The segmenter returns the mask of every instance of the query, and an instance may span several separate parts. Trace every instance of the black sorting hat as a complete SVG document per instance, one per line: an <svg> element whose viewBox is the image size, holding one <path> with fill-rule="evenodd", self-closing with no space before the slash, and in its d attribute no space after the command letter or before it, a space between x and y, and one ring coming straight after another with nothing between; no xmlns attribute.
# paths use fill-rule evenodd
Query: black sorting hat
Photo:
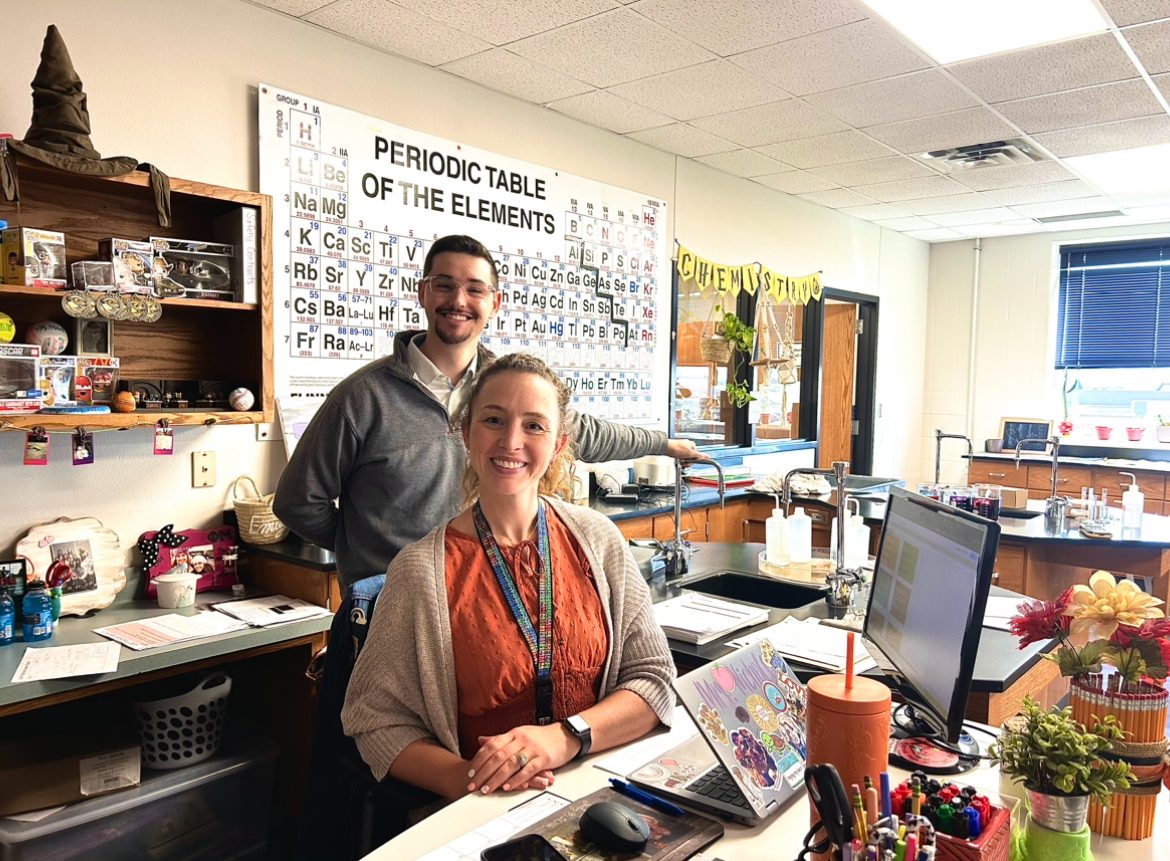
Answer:
<svg viewBox="0 0 1170 861"><path fill-rule="evenodd" d="M0 189L7 201L19 200L19 186L13 153L71 173L94 176L121 176L138 169L149 171L160 223L163 227L170 225L170 186L168 177L152 165L139 163L137 159L125 156L103 158L91 142L87 97L64 42L56 26L49 25L43 45L40 64L33 80L33 112L31 124L23 140L7 140L7 151L0 161Z"/></svg>

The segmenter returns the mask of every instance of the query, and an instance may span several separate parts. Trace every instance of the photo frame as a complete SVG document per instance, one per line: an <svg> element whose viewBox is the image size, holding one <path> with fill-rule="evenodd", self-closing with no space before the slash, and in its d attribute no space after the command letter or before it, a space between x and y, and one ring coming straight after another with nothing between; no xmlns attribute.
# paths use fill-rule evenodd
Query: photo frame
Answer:
<svg viewBox="0 0 1170 861"><path fill-rule="evenodd" d="M108 356L112 355L112 336L110 320L99 317L97 318L74 318L72 342L75 346L77 355L87 355Z"/></svg>
<svg viewBox="0 0 1170 861"><path fill-rule="evenodd" d="M20 603L25 591L27 580L27 561L23 559L16 559L12 560L0 560L0 588L7 589L17 608L18 618L20 613Z"/></svg>
<svg viewBox="0 0 1170 861"><path fill-rule="evenodd" d="M1024 439L1047 439L1051 434L1053 422L1049 419L1003 417L1000 424L1000 437L1003 441L1003 452L1014 452L1017 444ZM1025 444L1020 451L1044 452L1045 447L1041 442Z"/></svg>
<svg viewBox="0 0 1170 861"><path fill-rule="evenodd" d="M60 560L68 561L75 575L63 585L61 603L61 615L82 615L108 606L125 586L124 558L117 534L105 527L98 518L86 517L77 519L63 518L31 528L16 544L16 554L28 562L27 578L42 579L52 562Z"/></svg>

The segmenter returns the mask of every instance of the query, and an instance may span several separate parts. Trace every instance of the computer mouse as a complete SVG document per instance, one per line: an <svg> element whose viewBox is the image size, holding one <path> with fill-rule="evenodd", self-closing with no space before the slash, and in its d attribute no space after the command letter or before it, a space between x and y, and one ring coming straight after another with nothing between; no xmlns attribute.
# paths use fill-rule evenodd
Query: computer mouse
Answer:
<svg viewBox="0 0 1170 861"><path fill-rule="evenodd" d="M625 805L616 802L606 801L593 804L587 808L580 818L579 825L583 836L600 848L616 852L640 852L646 845L650 836L650 830L644 819L637 813Z"/></svg>

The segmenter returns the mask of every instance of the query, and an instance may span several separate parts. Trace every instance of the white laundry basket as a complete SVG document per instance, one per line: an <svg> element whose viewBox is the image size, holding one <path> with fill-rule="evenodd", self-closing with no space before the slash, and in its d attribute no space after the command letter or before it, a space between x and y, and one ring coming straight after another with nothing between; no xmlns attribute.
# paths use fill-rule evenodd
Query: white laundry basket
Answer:
<svg viewBox="0 0 1170 861"><path fill-rule="evenodd" d="M206 675L188 692L173 697L136 703L135 707L142 744L143 765L155 769L177 769L208 759L215 753L221 743L228 696L231 690L232 679L222 671Z"/></svg>

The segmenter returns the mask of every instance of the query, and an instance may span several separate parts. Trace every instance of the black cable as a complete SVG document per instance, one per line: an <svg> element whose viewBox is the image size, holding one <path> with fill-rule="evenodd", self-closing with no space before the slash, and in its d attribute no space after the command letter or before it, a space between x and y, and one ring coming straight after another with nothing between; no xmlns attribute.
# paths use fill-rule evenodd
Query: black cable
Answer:
<svg viewBox="0 0 1170 861"><path fill-rule="evenodd" d="M956 747L938 737L937 731L931 729L929 734L917 733L918 736L923 738L931 745L945 751L950 752L963 759L989 760L993 757L980 753L972 753ZM895 708L893 714L893 723L900 729L907 732L915 732L912 725L908 728L898 723L898 715L907 709L913 710L913 705L906 703L899 703ZM964 721L964 727L970 722Z"/></svg>
<svg viewBox="0 0 1170 861"><path fill-rule="evenodd" d="M822 854L828 852L831 846L828 836L821 840L815 843L810 843L810 841L818 831L822 829L822 821L818 819L806 834L802 842L803 846L795 861L803 861L807 857L809 853L818 854Z"/></svg>

